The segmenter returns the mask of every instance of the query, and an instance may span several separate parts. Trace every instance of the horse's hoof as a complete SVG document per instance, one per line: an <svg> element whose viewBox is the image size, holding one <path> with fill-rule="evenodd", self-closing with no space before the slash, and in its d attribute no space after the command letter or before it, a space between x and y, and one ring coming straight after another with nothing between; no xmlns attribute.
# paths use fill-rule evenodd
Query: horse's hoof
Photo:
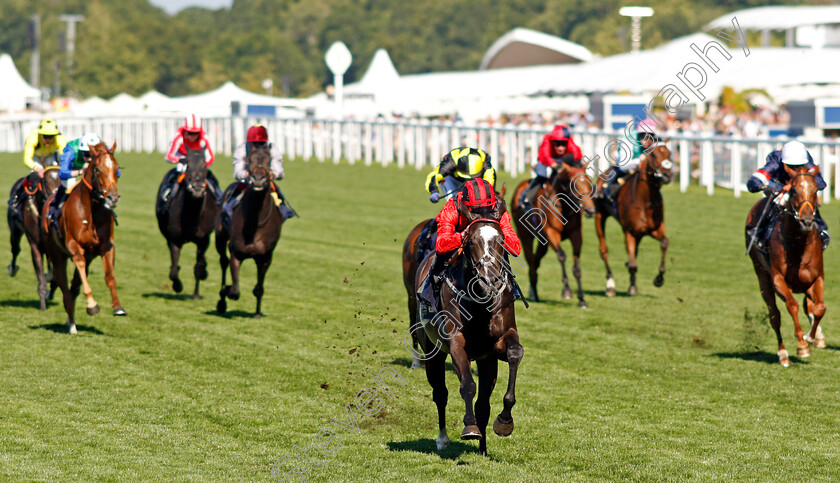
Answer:
<svg viewBox="0 0 840 483"><path fill-rule="evenodd" d="M87 315L92 316L96 315L100 312L100 308L98 304L91 307L87 307L86 310Z"/></svg>
<svg viewBox="0 0 840 483"><path fill-rule="evenodd" d="M17 273L19 269L19 266L14 265L10 264L8 267L8 272L10 277L14 277Z"/></svg>
<svg viewBox="0 0 840 483"><path fill-rule="evenodd" d="M174 291L174 292L179 293L183 290L183 286L181 281L179 280L181 279L175 279L173 282L172 287Z"/></svg>
<svg viewBox="0 0 840 483"><path fill-rule="evenodd" d="M261 319L263 316L263 314L259 313L255 313L253 316L254 319Z"/></svg>
<svg viewBox="0 0 840 483"><path fill-rule="evenodd" d="M77 333L76 323L68 323L68 333L72 335Z"/></svg>
<svg viewBox="0 0 840 483"><path fill-rule="evenodd" d="M605 294L606 297L612 297L616 296L616 290L614 289L606 289Z"/></svg>
<svg viewBox="0 0 840 483"><path fill-rule="evenodd" d="M216 309L219 314L225 314L226 310L226 304L225 300L220 300L217 304L217 305Z"/></svg>
<svg viewBox="0 0 840 483"><path fill-rule="evenodd" d="M239 292L237 292L229 291L228 296L231 300L235 300L233 301L239 300L240 296Z"/></svg>
<svg viewBox="0 0 840 483"><path fill-rule="evenodd" d="M125 316L128 314L127 313L123 307L119 306L113 309L113 315L116 316Z"/></svg>
<svg viewBox="0 0 840 483"><path fill-rule="evenodd" d="M810 356L811 354L810 348L807 346L803 347L797 347L797 357L802 358L806 358Z"/></svg>
<svg viewBox="0 0 840 483"><path fill-rule="evenodd" d="M571 290L567 287L563 289L562 294L562 298L566 300L570 300L572 298L572 294Z"/></svg>
<svg viewBox="0 0 840 483"><path fill-rule="evenodd" d="M51 289L48 294L47 296L47 300L51 302L54 298L55 290L53 289Z"/></svg>
<svg viewBox="0 0 840 483"><path fill-rule="evenodd" d="M780 365L785 368L790 367L791 363L789 358L785 357L786 358L780 358Z"/></svg>
<svg viewBox="0 0 840 483"><path fill-rule="evenodd" d="M415 357L412 358L412 362L410 368L411 369L418 369L422 367L420 360Z"/></svg>
<svg viewBox="0 0 840 483"><path fill-rule="evenodd" d="M450 444L450 440L447 435L443 437L439 436L436 440L436 444L438 451L442 451Z"/></svg>
<svg viewBox="0 0 840 483"><path fill-rule="evenodd" d="M202 299L202 296L200 294L196 293L194 293L191 298L194 300L198 300Z"/></svg>
<svg viewBox="0 0 840 483"><path fill-rule="evenodd" d="M661 274L659 274L654 280L653 282L654 286L659 287L663 286L664 282L664 276Z"/></svg>
<svg viewBox="0 0 840 483"><path fill-rule="evenodd" d="M827 346L826 339L824 338L817 338L819 339L815 339L814 344L815 348L826 348Z"/></svg>
<svg viewBox="0 0 840 483"><path fill-rule="evenodd" d="M629 287L628 291L628 295L630 296L634 296L638 294L637 286L633 285Z"/></svg>
<svg viewBox="0 0 840 483"><path fill-rule="evenodd" d="M535 302L539 302L538 294L537 293L536 289L532 287L533 288L529 288L528 299Z"/></svg>
<svg viewBox="0 0 840 483"><path fill-rule="evenodd" d="M503 437L506 437L513 433L514 425L512 418L509 423L503 423L498 416L493 423L493 429L496 434Z"/></svg>
<svg viewBox="0 0 840 483"><path fill-rule="evenodd" d="M460 437L463 440L473 440L480 439L482 436L479 428L475 425L467 425L463 430Z"/></svg>
<svg viewBox="0 0 840 483"><path fill-rule="evenodd" d="M584 309L588 309L588 306L586 302L584 301L579 301L578 306L579 308Z"/></svg>

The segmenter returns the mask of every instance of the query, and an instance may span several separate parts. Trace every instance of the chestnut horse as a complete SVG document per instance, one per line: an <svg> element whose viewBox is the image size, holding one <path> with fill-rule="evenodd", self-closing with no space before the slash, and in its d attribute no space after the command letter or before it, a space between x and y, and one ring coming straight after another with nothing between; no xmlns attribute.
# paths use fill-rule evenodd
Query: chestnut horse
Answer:
<svg viewBox="0 0 840 483"><path fill-rule="evenodd" d="M8 269L10 276L14 277L19 268L16 264L17 257L20 252L20 240L24 234L30 246L33 265L38 283L38 291L40 302L40 310L46 310L46 303L48 299L52 299L56 286L55 282L51 281L49 293L47 289L47 277L45 273L43 260L45 255L44 248L40 235L41 208L47 198L57 190L60 185L60 179L58 175L59 166L50 166L44 169L44 176L39 178L36 183L31 181L35 174L22 178L16 182L12 191L12 196L17 192L16 188L30 178L30 183L23 189L23 193L16 206L10 205L7 210L7 220L9 225L12 256Z"/></svg>
<svg viewBox="0 0 840 483"><path fill-rule="evenodd" d="M86 299L86 310L88 315L95 315L101 310L94 298L87 277L88 266L94 257L100 256L103 261L105 282L111 293L113 315L118 316L126 315L117 295L114 273L115 255L114 235L115 215L114 211L120 198L117 186L119 166L113 155L116 148L116 141L109 150L103 142L90 147L91 160L80 181L69 194L62 208L58 224L58 233L44 216L42 235L48 256L54 267L54 278L62 292L69 333L73 334L77 332L74 313L75 301L81 285ZM76 268L71 285L68 289L66 268L67 258L71 258ZM52 197L44 205L47 210Z"/></svg>
<svg viewBox="0 0 840 483"><path fill-rule="evenodd" d="M421 330L419 323L409 328L421 348L426 366L426 376L433 390L433 399L438 408L439 432L436 442L439 451L449 444L445 415L448 393L445 382L445 363L447 354L451 355L454 368L460 382L460 392L465 404L464 428L460 436L465 440L479 439L479 453L486 454L486 429L490 414L490 397L496 382L499 359L509 363L509 377L507 391L503 399L503 409L493 424L493 430L500 436L509 436L514 428L511 410L515 403L515 387L517 371L524 352L519 340L515 321L512 277L508 276L507 263L498 257L504 253L504 238L498 221L506 208L501 197L498 206L485 218L461 209L461 215L470 221L461 253L447 271L447 280L440 289L441 311ZM415 296L417 288L430 269L432 257L428 256L420 265L413 280L405 270L411 255L411 242L406 240L403 253L404 279L408 293ZM479 381L477 388L471 372L471 360L476 360ZM416 227L409 236L416 238ZM472 403L478 390L474 409ZM417 314L412 314L412 320L417 320Z"/></svg>
<svg viewBox="0 0 840 483"><path fill-rule="evenodd" d="M616 217L624 232L626 249L628 257L627 267L630 275L629 295L637 295L636 277L637 267L636 259L641 238L647 235L652 236L660 242L661 258L659 273L654 280L654 285L660 288L664 283L666 253L669 241L665 234L664 215L664 205L660 190L662 185L669 183L672 177L673 164L670 160L670 151L664 143L658 143L648 154L644 155L636 171L627 177L615 196L617 208L614 212L609 200L599 197L596 201L595 227L599 242L600 253L606 267L606 296L616 295L615 282L608 261L608 251L605 235L605 226L607 218L611 215Z"/></svg>
<svg viewBox="0 0 840 483"><path fill-rule="evenodd" d="M514 192L512 203L513 218L517 220L516 228L529 269L530 286L529 291L529 298L538 302L537 281L537 272L542 258L546 255L549 246L556 252L563 271L563 286L562 297L567 300L572 298L566 268L566 255L561 246L561 240L566 239L571 241L573 252L573 273L577 282L578 307L586 308L581 280L580 256L582 244L582 227L581 206L588 218L595 213L595 205L592 199L594 190L583 168L574 168L564 165L537 193L534 209L540 220L540 227L534 227L530 219L522 219L533 215L524 212L519 202L522 192L528 187L529 181L522 181ZM533 245L535 237L539 242L535 252Z"/></svg>
<svg viewBox="0 0 840 483"><path fill-rule="evenodd" d="M273 190L270 168L270 153L267 147L252 149L246 160L248 174L247 185L239 203L234 207L229 227L222 223L221 216L217 216L215 232L215 245L220 257L222 276L222 286L217 307L219 313L224 314L227 309L225 298L239 300L239 274L241 262L246 259L253 258L257 266L257 283L252 292L257 300L254 318L262 318L261 307L265 275L271 263L274 249L280 237L283 218L269 193ZM226 190L222 202L226 201L238 182L234 182ZM226 285L226 272L229 264L233 285ZM230 259L226 252L230 249Z"/></svg>
<svg viewBox="0 0 840 483"><path fill-rule="evenodd" d="M816 209L818 202L815 176L819 171L818 166L810 169L804 166L795 168L784 166L791 179L779 197L782 211L780 215L773 218L769 227L770 237L766 245L767 253L762 252L754 245L749 253L758 279L762 296L769 310L770 321L778 339L778 353L780 364L787 368L790 364L789 355L782 340L780 329L781 318L775 297L776 293L783 299L793 320L797 342L797 357L804 358L810 356L809 342L818 347L827 347L819 324L826 310L823 295L824 286L823 251L815 221ZM793 293L805 293L803 303L811 323L810 331L805 335L799 323L799 306ZM754 227L766 203L775 201L763 197L752 208L747 219L747 229ZM745 238L749 247L750 236Z"/></svg>
<svg viewBox="0 0 840 483"><path fill-rule="evenodd" d="M169 278L173 283L173 290L178 294L184 287L178 275L180 267L178 263L181 249L185 243L196 243L196 263L194 267L195 286L192 298L199 299L199 282L207 278L206 261L205 254L208 247L219 207L213 190L207 188L207 180L209 169L206 164L204 150L188 150L186 157L187 169L178 179L180 188L170 201L167 210L156 210L159 229L167 241L171 259ZM163 182L167 183L168 175Z"/></svg>

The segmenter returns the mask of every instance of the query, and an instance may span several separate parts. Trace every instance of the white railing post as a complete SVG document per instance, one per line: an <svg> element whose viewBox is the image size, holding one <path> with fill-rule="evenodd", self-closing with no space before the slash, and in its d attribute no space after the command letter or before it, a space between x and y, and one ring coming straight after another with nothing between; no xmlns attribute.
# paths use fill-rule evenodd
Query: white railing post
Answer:
<svg viewBox="0 0 840 483"><path fill-rule="evenodd" d="M742 186L742 170L741 147L740 141L734 141L731 145L731 166L731 178L734 195L737 199L741 196Z"/></svg>
<svg viewBox="0 0 840 483"><path fill-rule="evenodd" d="M714 194L715 183L714 176L714 159L713 146L710 140L702 141L701 147L702 151L702 177L706 185L707 194L711 196Z"/></svg>

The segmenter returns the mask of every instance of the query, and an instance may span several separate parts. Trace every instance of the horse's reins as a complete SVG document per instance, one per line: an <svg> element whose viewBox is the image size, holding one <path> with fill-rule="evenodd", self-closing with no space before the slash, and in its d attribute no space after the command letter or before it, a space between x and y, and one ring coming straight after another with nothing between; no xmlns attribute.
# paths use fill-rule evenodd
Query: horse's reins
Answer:
<svg viewBox="0 0 840 483"><path fill-rule="evenodd" d="M91 169L91 177L95 180L92 182L88 182L83 174L82 181L91 193L94 193L98 201L105 201L110 187L116 184L115 179L110 182L103 188L97 174L99 170L95 162L102 156L113 154L106 149L106 151L98 154L92 158L89 165L89 169ZM112 213L115 224L118 225L117 218L117 214L112 207L111 208L107 202L102 204L106 209ZM92 185L94 182L98 188L95 191Z"/></svg>

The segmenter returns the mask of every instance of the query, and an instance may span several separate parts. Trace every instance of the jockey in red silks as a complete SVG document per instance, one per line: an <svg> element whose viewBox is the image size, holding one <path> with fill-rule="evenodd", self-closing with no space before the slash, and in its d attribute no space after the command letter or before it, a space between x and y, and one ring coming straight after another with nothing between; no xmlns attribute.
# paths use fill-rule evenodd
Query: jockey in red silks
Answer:
<svg viewBox="0 0 840 483"><path fill-rule="evenodd" d="M549 134L545 135L538 152L538 162L533 168L533 176L528 187L522 194L519 201L525 211L529 211L540 186L548 181L553 173L561 167L561 163L570 166L580 166L582 155L581 149L575 143L567 126L558 124Z"/></svg>
<svg viewBox="0 0 840 483"><path fill-rule="evenodd" d="M213 165L214 155L210 143L202 126L202 121L200 117L194 114L186 116L184 125L180 127L164 159L168 162L177 164L175 168L167 173L161 194L164 207L178 190L178 183L175 182L180 174L185 172L187 168L185 160L188 150L203 150L207 166ZM207 181L217 199L220 199L222 194L217 180L211 171L208 171Z"/></svg>
<svg viewBox="0 0 840 483"><path fill-rule="evenodd" d="M437 294L446 264L454 251L463 245L466 235L466 230L470 222L459 213L459 205L465 205L470 212L478 213L495 211L501 200L496 197L495 191L491 184L482 178L475 178L468 181L458 194L449 199L436 217L437 227L437 238L435 246L435 258L428 276L418 291L422 298L436 305ZM499 221L500 227L504 237L504 245L505 251L517 257L521 251L521 245L516 233L512 226L509 213L505 209Z"/></svg>

